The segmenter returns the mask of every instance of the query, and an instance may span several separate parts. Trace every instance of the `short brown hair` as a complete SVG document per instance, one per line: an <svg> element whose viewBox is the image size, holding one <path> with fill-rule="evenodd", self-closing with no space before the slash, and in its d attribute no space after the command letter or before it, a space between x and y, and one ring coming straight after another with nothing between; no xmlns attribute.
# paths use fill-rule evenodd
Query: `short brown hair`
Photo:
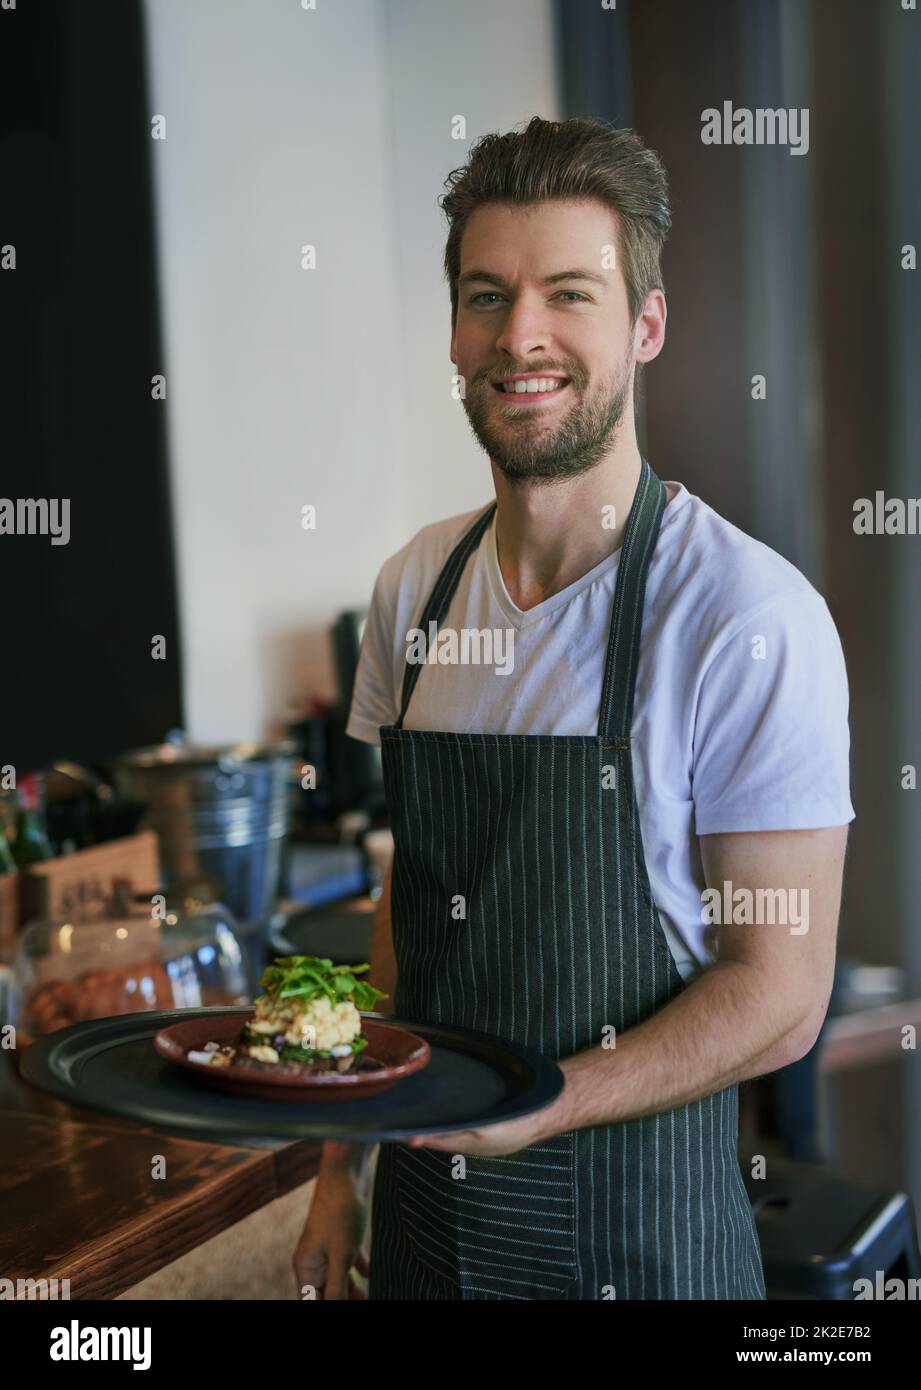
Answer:
<svg viewBox="0 0 921 1390"><path fill-rule="evenodd" d="M666 174L661 162L632 129L615 127L597 119L573 118L559 123L534 116L523 132L484 135L472 146L467 164L452 171L445 181L446 191L438 200L450 224L443 262L451 293L452 324L456 323L462 235L471 214L487 203L528 204L550 199L599 199L616 213L619 231L619 262L626 282L631 319L635 324L650 289L664 288L659 258L671 224Z"/></svg>

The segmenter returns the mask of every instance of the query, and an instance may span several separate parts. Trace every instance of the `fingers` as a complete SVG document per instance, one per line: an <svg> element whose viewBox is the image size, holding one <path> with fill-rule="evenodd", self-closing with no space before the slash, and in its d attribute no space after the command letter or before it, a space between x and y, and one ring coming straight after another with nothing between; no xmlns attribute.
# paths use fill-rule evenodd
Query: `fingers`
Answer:
<svg viewBox="0 0 921 1390"><path fill-rule="evenodd" d="M325 1271L320 1274L317 1270L295 1265L294 1272L299 1298L315 1297L319 1299L325 1297Z"/></svg>
<svg viewBox="0 0 921 1390"><path fill-rule="evenodd" d="M350 1288L351 1278L350 1265L331 1265L325 1289L323 1290L322 1297L324 1301L343 1301L351 1297Z"/></svg>
<svg viewBox="0 0 921 1390"><path fill-rule="evenodd" d="M355 1271L366 1280L370 1277L370 1254L364 1247L360 1247L355 1254L353 1262L344 1275L342 1283L345 1291L341 1293L337 1292L333 1297L361 1301L368 1301L368 1293L355 1278ZM338 1271L336 1271L336 1287L339 1288ZM322 1296L329 1299L331 1294L327 1293ZM335 1275L331 1274L331 1283Z"/></svg>
<svg viewBox="0 0 921 1390"><path fill-rule="evenodd" d="M319 1298L324 1297L324 1288L328 1280L328 1258L322 1248L303 1233L291 1259L299 1295L302 1299L309 1296ZM316 1291L311 1295L311 1289Z"/></svg>
<svg viewBox="0 0 921 1390"><path fill-rule="evenodd" d="M307 1259L302 1255L293 1262L295 1276L300 1297L305 1297L305 1289L315 1289L315 1298L325 1301L367 1300L368 1295L355 1281L352 1274L352 1268L367 1280L370 1276L370 1254L363 1246L355 1252L353 1261L347 1256L340 1261L324 1259Z"/></svg>

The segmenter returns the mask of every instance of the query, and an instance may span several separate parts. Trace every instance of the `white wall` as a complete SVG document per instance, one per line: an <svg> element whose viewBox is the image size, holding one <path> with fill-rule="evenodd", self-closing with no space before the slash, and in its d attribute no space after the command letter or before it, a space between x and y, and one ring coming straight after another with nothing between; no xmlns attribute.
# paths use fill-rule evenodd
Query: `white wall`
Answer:
<svg viewBox="0 0 921 1390"><path fill-rule="evenodd" d="M265 735L293 699L336 693L326 629L342 609L366 604L379 565L424 523L475 506L492 495L490 470L450 392L450 302L441 269L445 223L436 201L446 176L484 131L511 128L534 114L558 117L551 0L465 0L319 0L307 11L294 0L146 0L151 115L165 116L167 139L152 143L171 466L183 647L186 726L194 739L221 741ZM301 506L317 506L317 531L300 528ZM317 246L317 269L301 270L300 247ZM467 141L451 139L451 118L467 117Z"/></svg>

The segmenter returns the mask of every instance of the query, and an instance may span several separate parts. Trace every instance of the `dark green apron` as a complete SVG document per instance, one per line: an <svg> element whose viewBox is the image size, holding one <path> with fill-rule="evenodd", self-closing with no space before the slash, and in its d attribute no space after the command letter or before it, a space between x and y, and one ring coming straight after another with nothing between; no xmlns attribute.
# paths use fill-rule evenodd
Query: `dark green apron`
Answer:
<svg viewBox="0 0 921 1390"><path fill-rule="evenodd" d="M405 730L402 725L421 665L407 664L398 721L380 729L385 787L395 842L391 908L398 976L394 1004L397 1017L461 1026L515 1040L557 1060L591 1047L644 1021L683 988L652 899L633 784L631 725L646 577L666 501L666 489L645 461L627 525L615 590L597 736L518 735ZM391 1144L381 1146L373 1192L371 1299L764 1299L760 1246L738 1159L738 1092L736 1086L652 1117L567 1132L502 1158L466 1157L466 1177L453 1178L452 1154ZM493 518L493 502L455 547L434 587L418 626L443 622L463 569ZM456 894L466 899L466 918L455 919Z"/></svg>

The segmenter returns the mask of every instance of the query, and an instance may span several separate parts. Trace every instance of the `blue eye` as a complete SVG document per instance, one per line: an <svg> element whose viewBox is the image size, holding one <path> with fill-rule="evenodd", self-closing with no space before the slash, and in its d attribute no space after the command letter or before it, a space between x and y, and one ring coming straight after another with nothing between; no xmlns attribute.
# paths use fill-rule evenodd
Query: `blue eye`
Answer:
<svg viewBox="0 0 921 1390"><path fill-rule="evenodd" d="M487 299L495 300L501 297L500 292L480 292L471 296L470 303L474 304L480 301ZM575 291L562 291L559 296L569 296L571 302L588 302L587 296Z"/></svg>

